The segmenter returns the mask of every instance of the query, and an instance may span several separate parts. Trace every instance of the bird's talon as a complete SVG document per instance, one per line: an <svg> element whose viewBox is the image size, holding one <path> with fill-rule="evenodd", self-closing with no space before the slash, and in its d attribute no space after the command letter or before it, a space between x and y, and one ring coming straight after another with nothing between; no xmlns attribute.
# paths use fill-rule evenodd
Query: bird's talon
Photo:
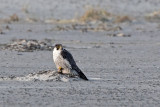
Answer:
<svg viewBox="0 0 160 107"><path fill-rule="evenodd" d="M62 73L63 68L61 67L59 67L58 70L59 73Z"/></svg>

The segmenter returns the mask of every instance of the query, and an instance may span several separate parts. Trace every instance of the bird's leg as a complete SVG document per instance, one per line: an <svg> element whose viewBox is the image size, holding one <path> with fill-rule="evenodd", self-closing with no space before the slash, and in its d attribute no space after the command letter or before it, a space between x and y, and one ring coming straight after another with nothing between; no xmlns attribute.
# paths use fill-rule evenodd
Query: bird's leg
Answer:
<svg viewBox="0 0 160 107"><path fill-rule="evenodd" d="M62 67L58 67L58 73L62 73L63 68Z"/></svg>

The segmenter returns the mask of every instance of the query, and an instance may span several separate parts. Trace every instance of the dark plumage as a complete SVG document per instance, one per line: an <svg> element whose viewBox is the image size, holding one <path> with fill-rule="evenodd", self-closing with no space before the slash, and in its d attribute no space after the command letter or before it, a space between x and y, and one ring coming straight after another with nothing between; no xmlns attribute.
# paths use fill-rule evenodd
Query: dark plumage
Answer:
<svg viewBox="0 0 160 107"><path fill-rule="evenodd" d="M72 55L69 53L71 52L69 52L65 49L64 48L61 52L61 54L65 60L66 58L67 62L68 60L71 66L71 69L77 71L77 72L79 75L79 77L85 80L88 80L86 76L84 74L78 67L75 62Z"/></svg>

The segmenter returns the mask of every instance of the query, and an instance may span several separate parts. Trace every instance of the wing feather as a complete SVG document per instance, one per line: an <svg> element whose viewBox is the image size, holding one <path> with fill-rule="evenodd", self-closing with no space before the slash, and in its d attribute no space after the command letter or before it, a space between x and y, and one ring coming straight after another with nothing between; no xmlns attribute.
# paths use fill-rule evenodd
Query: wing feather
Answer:
<svg viewBox="0 0 160 107"><path fill-rule="evenodd" d="M61 51L62 58L63 57L66 61L64 62L68 63L67 66L69 64L71 67L71 69L75 69L73 68L77 66L73 58L73 57L67 50L63 49L63 51Z"/></svg>
<svg viewBox="0 0 160 107"><path fill-rule="evenodd" d="M64 48L62 52L61 50L61 54L62 56L65 60L66 67L67 66L71 68L71 69L77 71L77 72L79 75L79 77L85 80L89 80L87 78L83 73L78 67L76 64L74 58L73 60L73 56L66 50Z"/></svg>

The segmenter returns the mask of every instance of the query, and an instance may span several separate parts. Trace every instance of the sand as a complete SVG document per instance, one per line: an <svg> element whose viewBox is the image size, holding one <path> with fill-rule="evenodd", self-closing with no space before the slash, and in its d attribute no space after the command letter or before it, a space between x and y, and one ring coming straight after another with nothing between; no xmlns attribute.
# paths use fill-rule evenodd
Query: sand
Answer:
<svg viewBox="0 0 160 107"><path fill-rule="evenodd" d="M72 54L76 62L79 67L89 79L89 81L85 81L77 78L75 79L64 76L60 76L54 72L56 72L56 68L53 62L52 54L52 50L42 50L24 51L23 52L15 50L5 49L0 49L0 106L5 107L20 107L24 106L28 107L60 107L64 106L71 107L130 107L155 107L160 105L160 77L159 73L160 69L160 28L159 19L146 20L146 15L158 10L160 2L159 0L138 1L138 0L131 1L127 0L119 1L106 0L98 1L94 0L94 3L90 0L83 1L65 0L56 1L52 2L51 0L46 1L40 0L36 1L26 0L25 2L21 0L0 0L0 19L6 18L15 13L19 16L19 21L17 22L12 21L9 23L3 20L0 24L0 28L3 32L0 36L0 47L3 47L4 45L13 43L11 39L21 39L42 41L45 39L51 40L52 46L57 43L62 43L68 51L69 50ZM78 15L82 15L85 10L85 6L89 5L93 7L98 6L105 9L111 13L127 15L133 18L133 22L115 23L110 23L110 27L121 26L121 30L96 31L90 30L84 31L83 29L77 30L70 29L68 30L53 30L57 25L50 23L45 23L45 21L53 17L57 19L69 19L75 17L78 12ZM26 17L33 17L37 19L37 22L31 22L25 21ZM41 71L47 71L44 73L38 73ZM26 7L29 12L27 14ZM44 8L41 6L45 4Z"/></svg>

